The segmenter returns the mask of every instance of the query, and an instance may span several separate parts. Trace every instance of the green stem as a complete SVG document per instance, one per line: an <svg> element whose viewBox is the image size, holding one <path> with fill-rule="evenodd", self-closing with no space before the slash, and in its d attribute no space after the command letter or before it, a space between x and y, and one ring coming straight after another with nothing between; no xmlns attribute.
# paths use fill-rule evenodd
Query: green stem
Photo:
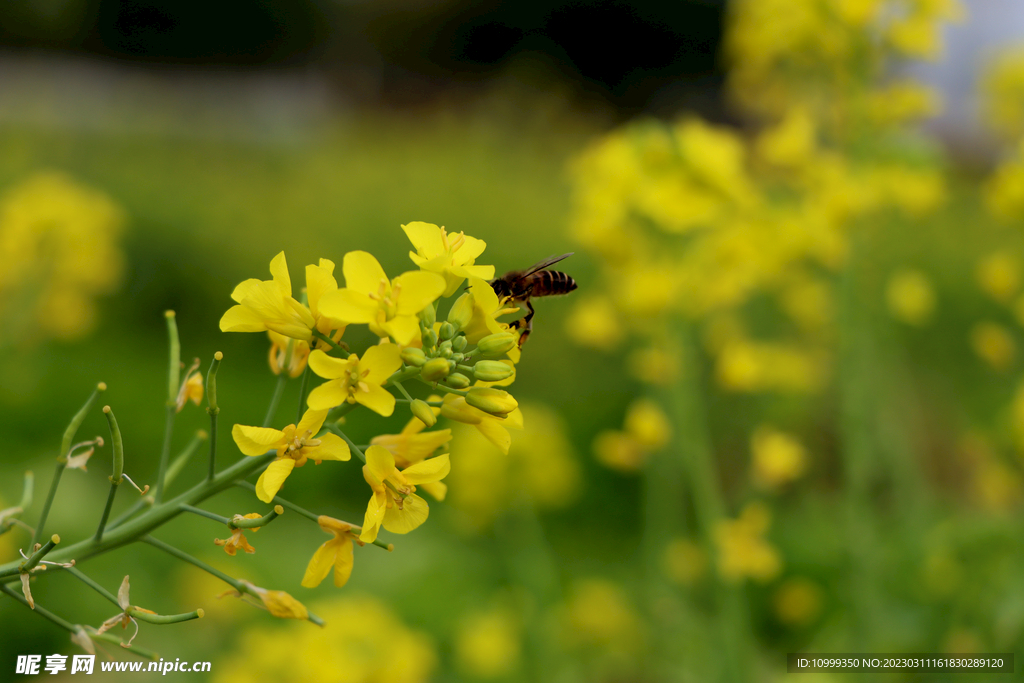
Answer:
<svg viewBox="0 0 1024 683"><path fill-rule="evenodd" d="M176 414L176 407L173 402L166 407L165 429L154 496L154 500L158 505L162 500L163 493L166 483L165 479L168 467L174 422Z"/></svg>
<svg viewBox="0 0 1024 683"><path fill-rule="evenodd" d="M118 645L123 649L142 658L156 661L159 659L159 655L149 650L133 645L127 645L119 638L115 634L107 633L100 634L95 631L86 630L86 635L91 639L95 641L102 641L114 645Z"/></svg>
<svg viewBox="0 0 1024 683"><path fill-rule="evenodd" d="M288 378L287 370L283 370L278 376L277 381L262 427L266 428L271 425L276 414L277 408L283 394L284 388Z"/></svg>
<svg viewBox="0 0 1024 683"><path fill-rule="evenodd" d="M399 391L404 397L407 402L412 402L414 399L404 387L400 380L392 380L391 382Z"/></svg>
<svg viewBox="0 0 1024 683"><path fill-rule="evenodd" d="M100 393L106 390L106 383L100 382L94 390L83 406L71 420L63 436L55 470L48 493L29 547L34 547L41 536L63 472L66 466L68 454L78 429Z"/></svg>
<svg viewBox="0 0 1024 683"><path fill-rule="evenodd" d="M96 533L94 537L97 542L101 541L108 518L111 511L114 499L119 485L118 481L111 479L111 484L106 502Z"/></svg>
<svg viewBox="0 0 1024 683"><path fill-rule="evenodd" d="M295 424L297 425L301 421L306 409L306 396L310 369L308 363L304 370L300 386L298 406L298 412Z"/></svg>
<svg viewBox="0 0 1024 683"><path fill-rule="evenodd" d="M174 547L150 536L146 536L140 540L159 549L216 577L227 583L240 594L248 594L258 598L258 594L254 593L245 582L233 578L226 574ZM312 613L309 613L309 621L323 627L324 621Z"/></svg>
<svg viewBox="0 0 1024 683"><path fill-rule="evenodd" d="M217 426L220 409L217 403L217 386L216 381L218 368L224 355L219 351L215 353L207 377L207 392L208 406L207 411L210 417L210 447L207 479L211 480L215 477L217 434Z"/></svg>
<svg viewBox="0 0 1024 683"><path fill-rule="evenodd" d="M60 541L60 537L55 534L50 539L18 566L18 573L27 573L36 567L39 563Z"/></svg>
<svg viewBox="0 0 1024 683"><path fill-rule="evenodd" d="M312 329L312 336L330 345L332 351L340 351L343 355L343 357L348 358L350 354L342 345L334 341L319 331L320 330Z"/></svg>
<svg viewBox="0 0 1024 683"><path fill-rule="evenodd" d="M33 499L34 475L32 471L27 471L24 473L23 490L23 494L18 506L22 512L30 507Z"/></svg>
<svg viewBox="0 0 1024 683"><path fill-rule="evenodd" d="M394 382L399 382L412 377L419 375L422 369L418 367L408 367L397 371L391 375L387 382L385 382L385 386Z"/></svg>
<svg viewBox="0 0 1024 683"><path fill-rule="evenodd" d="M201 618L204 616L204 612L201 608L192 612L174 615L166 615L152 614L142 611L135 606L129 606L124 612L129 616L148 623L164 625L183 622Z"/></svg>
<svg viewBox="0 0 1024 683"><path fill-rule="evenodd" d="M183 504L181 507L182 511L188 512L200 516L213 520L225 525L230 525L230 520L227 518L194 506Z"/></svg>
<svg viewBox="0 0 1024 683"><path fill-rule="evenodd" d="M97 592L120 609L121 607L116 596L109 592L109 591L79 570L74 567L67 567L63 569L77 578Z"/></svg>
<svg viewBox="0 0 1024 683"><path fill-rule="evenodd" d="M175 313L172 309L165 312L167 324L169 340L169 363L168 386L168 405L175 406L179 389L181 368L180 353L180 343Z"/></svg>
<svg viewBox="0 0 1024 683"><path fill-rule="evenodd" d="M276 507L280 507L282 514L284 507L282 506L277 506L268 513L258 518L245 518L241 515L237 515L227 522L230 529L252 529L259 528L268 524L280 515Z"/></svg>
<svg viewBox="0 0 1024 683"><path fill-rule="evenodd" d="M50 560L66 562L73 558L79 563L93 556L125 545L137 540L163 525L181 513L180 505L185 504L195 505L232 486L235 482L252 474L268 464L276 457L276 452L260 456L244 457L236 463L218 473L212 481L205 480L175 498L159 504L143 514L122 524L115 529L108 529L101 542L92 538L55 550ZM6 583L16 580L20 561L14 561L0 565L0 582ZM13 568L14 576L9 573Z"/></svg>
<svg viewBox="0 0 1024 683"><path fill-rule="evenodd" d="M271 502L272 504L279 505L313 521L318 522L319 516L305 509L276 495ZM247 481L238 481L235 485L249 490L255 492L255 486L251 483Z"/></svg>
<svg viewBox="0 0 1024 683"><path fill-rule="evenodd" d="M335 424L331 423L325 425L329 430L334 432L341 437L348 443L350 447L362 461L364 464L366 461L366 457L363 451Z"/></svg>
<svg viewBox="0 0 1024 683"><path fill-rule="evenodd" d="M21 594L4 584L0 584L0 591L6 594L25 606L31 609L37 614L47 619L56 625L68 631L73 634L77 633L76 627L62 618L55 615L39 605L37 603L34 608L30 606L27 600Z"/></svg>

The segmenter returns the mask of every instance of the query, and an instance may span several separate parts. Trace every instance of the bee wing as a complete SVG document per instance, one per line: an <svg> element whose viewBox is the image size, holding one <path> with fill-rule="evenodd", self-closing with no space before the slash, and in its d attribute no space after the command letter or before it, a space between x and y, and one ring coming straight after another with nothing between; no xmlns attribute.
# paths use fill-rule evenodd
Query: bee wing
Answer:
<svg viewBox="0 0 1024 683"><path fill-rule="evenodd" d="M558 262L574 254L574 251L557 256L553 256L543 260L523 272L521 277L525 277L544 269L545 269Z"/></svg>

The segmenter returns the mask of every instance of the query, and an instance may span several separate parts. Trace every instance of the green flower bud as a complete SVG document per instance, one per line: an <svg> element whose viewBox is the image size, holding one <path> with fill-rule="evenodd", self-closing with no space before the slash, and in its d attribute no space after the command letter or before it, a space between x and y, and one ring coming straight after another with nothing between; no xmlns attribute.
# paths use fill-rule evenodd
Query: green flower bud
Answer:
<svg viewBox="0 0 1024 683"><path fill-rule="evenodd" d="M441 324L439 331L439 335L441 339L446 340L450 340L455 334L455 328L450 322L446 322Z"/></svg>
<svg viewBox="0 0 1024 683"><path fill-rule="evenodd" d="M412 414L429 428L436 424L436 417L430 406L424 400L416 399L411 402L410 407Z"/></svg>
<svg viewBox="0 0 1024 683"><path fill-rule="evenodd" d="M500 381L511 377L514 373L513 367L506 363L492 360L480 360L474 367L473 371L475 377L479 380L490 382Z"/></svg>
<svg viewBox="0 0 1024 683"><path fill-rule="evenodd" d="M489 335L481 339L477 344L477 346L481 354L489 356L496 356L505 353L513 348L516 344L516 338L513 334L506 332L502 332Z"/></svg>
<svg viewBox="0 0 1024 683"><path fill-rule="evenodd" d="M422 349L414 347L406 347L401 350L400 357L406 364L417 367L421 367L426 362L426 358Z"/></svg>
<svg viewBox="0 0 1024 683"><path fill-rule="evenodd" d="M432 304L424 308L419 314L419 318L428 329L431 329L436 321L436 312Z"/></svg>
<svg viewBox="0 0 1024 683"><path fill-rule="evenodd" d="M436 346L438 340L437 335L432 329L430 329L423 333L422 338L423 347L428 349Z"/></svg>
<svg viewBox="0 0 1024 683"><path fill-rule="evenodd" d="M461 353L454 353L452 357L452 360L456 361L457 363L463 361L465 357L465 354Z"/></svg>
<svg viewBox="0 0 1024 683"><path fill-rule="evenodd" d="M450 373L449 361L443 358L435 358L426 362L421 369L421 375L424 380L432 382L442 379Z"/></svg>
<svg viewBox="0 0 1024 683"><path fill-rule="evenodd" d="M466 292L455 301L450 310L447 317L448 322L452 324L456 330L464 329L470 322L472 318L474 299L472 293Z"/></svg>
<svg viewBox="0 0 1024 683"><path fill-rule="evenodd" d="M493 388L478 388L470 389L466 397L466 403L492 415L503 417L517 408L518 404L508 392Z"/></svg>
<svg viewBox="0 0 1024 683"><path fill-rule="evenodd" d="M472 381L465 375L460 373L453 373L448 375L446 382L450 387L457 389L462 389L468 387Z"/></svg>
<svg viewBox="0 0 1024 683"><path fill-rule="evenodd" d="M466 348L468 341L464 335L458 335L452 339L452 346L454 351L458 352L462 352Z"/></svg>

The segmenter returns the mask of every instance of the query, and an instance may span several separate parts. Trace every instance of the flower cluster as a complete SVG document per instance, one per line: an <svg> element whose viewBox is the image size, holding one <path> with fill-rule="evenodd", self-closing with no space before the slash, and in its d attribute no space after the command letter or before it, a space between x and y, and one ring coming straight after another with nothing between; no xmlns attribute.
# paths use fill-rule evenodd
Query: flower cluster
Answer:
<svg viewBox="0 0 1024 683"><path fill-rule="evenodd" d="M335 278L335 263L326 259L307 267L305 295L296 298L283 252L271 261L272 280L246 280L231 293L236 304L220 319L222 331L267 332L271 337L270 365L274 374L293 376L312 373L325 380L309 392L301 420L280 429L236 424L231 433L241 452L252 457L276 454L255 485L256 496L265 503L273 502L293 471L310 461L348 461L354 453L363 463L363 476L371 492L361 526L324 516L316 518L321 528L334 536L317 550L302 582L306 586L317 586L333 568L335 585L344 585L352 570L354 544L376 543L381 529L402 535L425 523L430 509L419 488L440 501L448 493L443 481L452 467L446 449L453 436L451 429L434 429L439 416L472 427L506 454L511 442L508 427L522 428L522 418L516 401L503 387L513 382L519 353L517 330L499 319L516 309L497 297L487 280L494 277L494 267L474 264L487 245L480 240L427 223L417 222L402 226L415 249L409 256L418 268L390 278L375 258L365 251L348 252L342 259L342 284ZM401 402L411 411L410 420L400 433L376 435L368 447L358 448L341 429L342 416L360 406L388 418ZM378 341L357 352L343 339L347 330L363 324ZM440 300L457 295L466 283L465 291L452 302L443 318L438 314ZM406 383L427 385L422 398L414 398Z"/></svg>

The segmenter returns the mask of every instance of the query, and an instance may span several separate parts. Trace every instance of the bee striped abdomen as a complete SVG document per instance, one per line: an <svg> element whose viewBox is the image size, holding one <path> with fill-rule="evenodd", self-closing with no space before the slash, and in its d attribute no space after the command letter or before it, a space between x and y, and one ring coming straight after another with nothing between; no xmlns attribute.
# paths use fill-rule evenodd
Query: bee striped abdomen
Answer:
<svg viewBox="0 0 1024 683"><path fill-rule="evenodd" d="M542 270L532 275L532 296L539 297L565 295L578 288L574 278L563 272L546 270Z"/></svg>

